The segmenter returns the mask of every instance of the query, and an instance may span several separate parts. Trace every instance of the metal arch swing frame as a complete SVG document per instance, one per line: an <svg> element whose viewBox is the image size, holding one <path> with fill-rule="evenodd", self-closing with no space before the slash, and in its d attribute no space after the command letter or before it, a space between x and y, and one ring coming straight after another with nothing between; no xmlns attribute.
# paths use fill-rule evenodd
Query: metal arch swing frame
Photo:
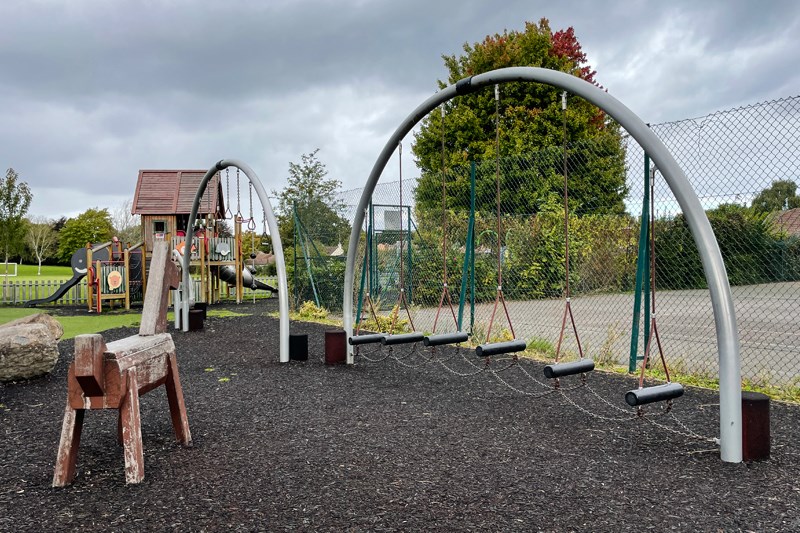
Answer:
<svg viewBox="0 0 800 533"><path fill-rule="evenodd" d="M618 100L603 90L584 80L566 73L537 67L511 67L491 71L466 78L440 90L417 106L398 126L380 153L365 183L352 226L348 250L343 293L343 328L348 335L352 332L353 318L353 304L354 266L363 214L381 175L397 143L431 111L441 104L459 95L468 94L496 83L519 82L544 83L580 96L600 108L624 128L650 156L659 168L684 213L700 255L711 298L719 353L720 409L720 458L726 462L742 462L741 370L740 347L735 310L724 262L712 229L704 210L684 173L662 141L648 128L644 121ZM347 364L353 364L352 349L348 347Z"/></svg>
<svg viewBox="0 0 800 533"><path fill-rule="evenodd" d="M266 191L254 170L248 164L236 159L224 159L219 161L206 172L198 187L187 224L187 236L196 221L201 199L209 182L215 173L232 166L243 171L252 184L263 206L271 236L273 252L275 258L278 280L279 328L279 361L283 363L289 361L289 317L288 286L285 260L278 225ZM191 254L184 254L182 261L182 278L181 287L186 288L191 286L190 269ZM188 317L190 304L188 293L185 298L181 296L182 288L178 292L178 307L182 310L183 316ZM183 320L183 331L188 331L189 321Z"/></svg>

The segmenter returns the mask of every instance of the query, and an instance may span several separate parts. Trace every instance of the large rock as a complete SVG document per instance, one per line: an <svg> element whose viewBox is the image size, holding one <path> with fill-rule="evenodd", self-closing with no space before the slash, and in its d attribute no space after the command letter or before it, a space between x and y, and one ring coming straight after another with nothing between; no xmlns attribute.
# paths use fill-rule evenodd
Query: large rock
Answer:
<svg viewBox="0 0 800 533"><path fill-rule="evenodd" d="M63 334L63 329L60 323L46 314L41 313L27 316L5 324L0 325L0 381L11 381L38 377L51 372L59 356L57 345L59 339Z"/></svg>

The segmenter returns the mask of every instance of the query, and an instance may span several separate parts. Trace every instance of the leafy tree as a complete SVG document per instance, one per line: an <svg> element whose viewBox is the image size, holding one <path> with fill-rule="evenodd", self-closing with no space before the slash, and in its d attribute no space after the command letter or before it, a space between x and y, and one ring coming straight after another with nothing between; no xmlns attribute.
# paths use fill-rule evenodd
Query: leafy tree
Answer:
<svg viewBox="0 0 800 533"><path fill-rule="evenodd" d="M62 215L59 219L54 221L52 225L53 230L57 233L59 233L66 223L68 219L67 217L63 216Z"/></svg>
<svg viewBox="0 0 800 533"><path fill-rule="evenodd" d="M26 241L31 253L38 263L38 268L37 275L41 275L41 266L43 261L52 256L57 249L58 234L54 231L52 222L42 217L37 217L30 220L27 226L26 237Z"/></svg>
<svg viewBox="0 0 800 533"><path fill-rule="evenodd" d="M5 178L0 184L0 243L4 256L6 275L9 257L13 254L20 253L24 244L23 234L25 227L24 215L26 214L32 200L32 194L27 183L19 180L19 176L13 168L9 168Z"/></svg>
<svg viewBox="0 0 800 533"><path fill-rule="evenodd" d="M560 90L547 85L517 82L504 84L500 89L499 116L499 155L495 140L495 98L492 90L483 90L451 100L444 107L444 120L438 111L424 119L412 147L422 174L416 192L417 205L422 211L440 209L442 159L442 127L445 136L444 166L449 169L473 159L493 160L498 154L502 159L512 155L533 155L534 165L512 163L512 168L503 169L501 201L504 211L515 214L537 213L551 195L563 195L563 115ZM619 128L593 105L580 98L569 98L566 120L570 165L570 196L578 212L623 213L624 209L625 186L624 157ZM567 72L593 83L595 73L589 65L572 28L553 33L546 18L536 24L527 22L524 31L508 31L485 38L483 42L464 45L464 55L442 56L449 74L447 82L438 82L441 89L467 76L509 66L536 66ZM468 194L453 194L448 199L450 208L466 208Z"/></svg>
<svg viewBox="0 0 800 533"><path fill-rule="evenodd" d="M95 208L87 210L74 218L70 218L64 225L59 234L59 244L57 256L61 262L68 263L73 253L79 248L84 247L88 243L94 244L108 241L114 236L114 229L111 216L107 209L99 209Z"/></svg>
<svg viewBox="0 0 800 533"><path fill-rule="evenodd" d="M336 245L340 239L345 239L349 236L350 226L348 221L340 214L345 206L336 197L336 193L341 185L340 181L333 179L326 179L327 171L325 165L317 158L318 148L310 153L302 155L300 164L291 162L289 167L288 185L280 192L273 191L278 197L278 219L282 241L287 246L293 241L296 229L294 223L294 208L308 235L327 246Z"/></svg>
<svg viewBox="0 0 800 533"><path fill-rule="evenodd" d="M771 186L761 191L754 199L752 203L752 209L758 213L767 213L781 210L788 207L790 209L800 207L800 198L796 193L797 187L796 183L790 180L777 180L772 182Z"/></svg>

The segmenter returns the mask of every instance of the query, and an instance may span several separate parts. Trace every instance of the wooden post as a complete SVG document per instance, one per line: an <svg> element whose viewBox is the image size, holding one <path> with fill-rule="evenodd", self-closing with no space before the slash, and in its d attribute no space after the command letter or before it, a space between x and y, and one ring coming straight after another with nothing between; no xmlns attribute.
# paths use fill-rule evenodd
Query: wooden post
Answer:
<svg viewBox="0 0 800 533"><path fill-rule="evenodd" d="M88 311L91 312L93 311L93 292L94 294L93 285L92 264L92 250L91 243L86 243L86 257L87 279L87 301Z"/></svg>
<svg viewBox="0 0 800 533"><path fill-rule="evenodd" d="M125 309L130 310L131 281L132 279L130 269L130 256L127 247L123 252L124 267L125 279Z"/></svg>

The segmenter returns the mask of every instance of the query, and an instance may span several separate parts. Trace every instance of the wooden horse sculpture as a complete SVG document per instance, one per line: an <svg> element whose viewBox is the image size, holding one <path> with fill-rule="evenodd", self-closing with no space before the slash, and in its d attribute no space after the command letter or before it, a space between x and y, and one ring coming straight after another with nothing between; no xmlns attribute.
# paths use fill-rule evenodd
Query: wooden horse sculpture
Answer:
<svg viewBox="0 0 800 533"><path fill-rule="evenodd" d="M139 334L106 344L100 334L80 335L75 338L75 356L68 373L68 394L53 481L53 487L66 486L75 478L77 455L85 411L101 409L115 409L119 410L118 435L123 445L126 483L140 483L144 477L144 462L140 421L139 396L162 385L166 387L171 419L176 439L184 445L191 445L191 438L178 371L175 346L170 334L166 333L167 323L166 318L169 288L176 288L179 280L177 268L169 259L167 242L156 242L154 248Z"/></svg>

